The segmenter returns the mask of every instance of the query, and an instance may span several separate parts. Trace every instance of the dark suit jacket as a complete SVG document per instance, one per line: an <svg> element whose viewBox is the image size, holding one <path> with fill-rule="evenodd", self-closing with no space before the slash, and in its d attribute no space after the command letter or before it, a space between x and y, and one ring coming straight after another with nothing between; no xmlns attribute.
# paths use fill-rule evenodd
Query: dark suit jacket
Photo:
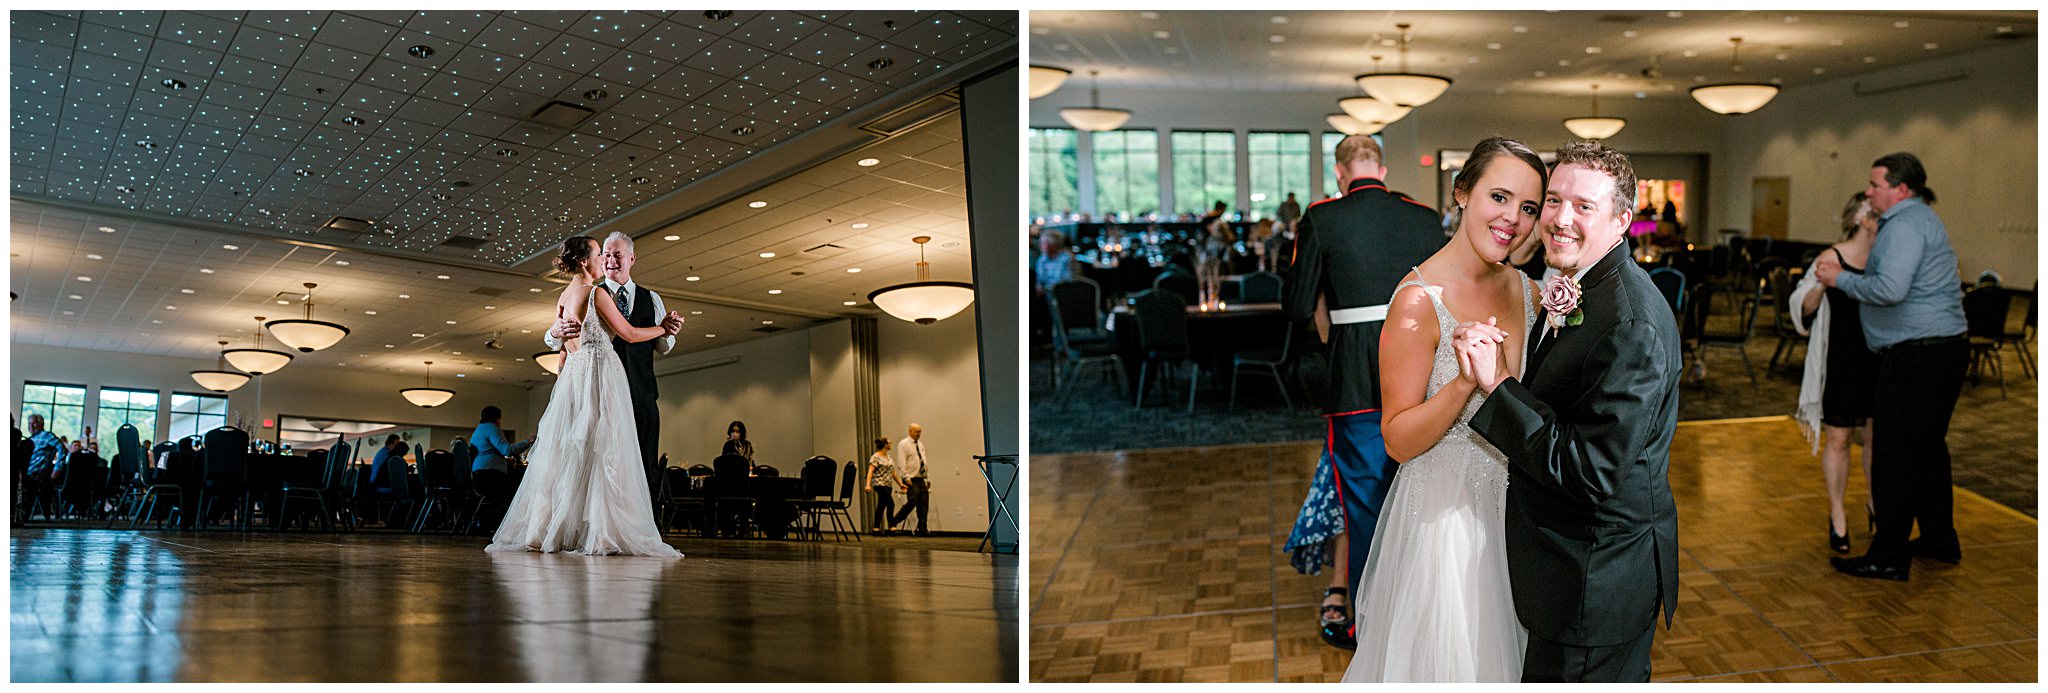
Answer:
<svg viewBox="0 0 2048 693"><path fill-rule="evenodd" d="M1521 622L1533 634L1570 646L1618 645L1642 634L1660 601L1667 628L1677 596L1676 518L1667 476L1669 451L1677 417L1681 351L1675 318L1646 273L1632 262L1625 241L1595 263L1582 280L1582 324L1564 327L1535 346L1522 378L1505 380L1474 415L1470 426L1510 458L1505 537L1515 604Z"/></svg>
<svg viewBox="0 0 2048 693"><path fill-rule="evenodd" d="M1298 227L1296 246L1282 303L1291 320L1307 320L1313 315L1317 297L1324 297L1330 311L1388 304L1403 277L1445 244L1439 217L1430 207L1390 192L1379 179L1355 178L1344 196L1311 203ZM1376 411L1379 407L1377 346L1383 322L1332 325L1329 340L1329 378L1324 413L1330 415Z"/></svg>

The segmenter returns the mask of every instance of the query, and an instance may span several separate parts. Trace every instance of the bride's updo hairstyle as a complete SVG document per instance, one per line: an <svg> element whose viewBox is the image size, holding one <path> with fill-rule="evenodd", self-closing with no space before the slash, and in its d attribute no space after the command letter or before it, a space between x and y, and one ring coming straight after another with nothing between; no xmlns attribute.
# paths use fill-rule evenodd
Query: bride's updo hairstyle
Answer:
<svg viewBox="0 0 2048 693"><path fill-rule="evenodd" d="M1475 146L1454 183L1453 192L1469 195L1489 166L1502 156L1513 156L1532 168L1539 174L1539 190L1546 189L1548 171L1538 154L1521 142L1497 135L1486 138Z"/></svg>
<svg viewBox="0 0 2048 693"><path fill-rule="evenodd" d="M566 275L574 275L581 274L585 265L591 256L591 248L596 242L594 238L586 235L576 235L565 240L557 257L554 261L554 268Z"/></svg>

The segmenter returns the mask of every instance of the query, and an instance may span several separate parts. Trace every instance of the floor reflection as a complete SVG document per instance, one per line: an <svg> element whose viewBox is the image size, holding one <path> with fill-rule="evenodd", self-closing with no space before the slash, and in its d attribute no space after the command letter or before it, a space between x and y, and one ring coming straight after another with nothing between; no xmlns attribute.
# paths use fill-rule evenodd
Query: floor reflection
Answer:
<svg viewBox="0 0 2048 693"><path fill-rule="evenodd" d="M520 667L522 680L552 682L630 682L647 680L650 646L656 625L653 616L663 574L681 561L648 557L592 557L556 554L488 554L491 581L520 622L509 631L517 655L505 665ZM603 621L612 626L612 635L597 638L579 626L588 621Z"/></svg>

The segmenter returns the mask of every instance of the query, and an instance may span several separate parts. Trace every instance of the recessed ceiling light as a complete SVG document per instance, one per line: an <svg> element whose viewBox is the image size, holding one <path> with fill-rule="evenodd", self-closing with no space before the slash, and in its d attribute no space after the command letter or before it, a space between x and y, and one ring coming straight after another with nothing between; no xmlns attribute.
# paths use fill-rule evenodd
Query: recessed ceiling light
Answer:
<svg viewBox="0 0 2048 693"><path fill-rule="evenodd" d="M749 208L762 208L766 207L768 203L764 201L757 200L748 203Z"/></svg>
<svg viewBox="0 0 2048 693"><path fill-rule="evenodd" d="M352 264L348 261L342 260L338 260L333 263L338 266L349 266Z"/></svg>
<svg viewBox="0 0 2048 693"><path fill-rule="evenodd" d="M860 274L860 267L849 267L845 269L847 274Z"/></svg>
<svg viewBox="0 0 2048 693"><path fill-rule="evenodd" d="M708 333L704 335L707 338L715 338L717 334Z"/></svg>
<svg viewBox="0 0 2048 693"><path fill-rule="evenodd" d="M457 321L452 320L448 320L444 322L449 325L456 325Z"/></svg>
<svg viewBox="0 0 2048 693"><path fill-rule="evenodd" d="M776 257L776 253L772 252L763 252L759 253L759 257L765 259Z"/></svg>
<svg viewBox="0 0 2048 693"><path fill-rule="evenodd" d="M773 295L778 295L784 292L779 289L772 289L767 291L768 294Z"/></svg>
<svg viewBox="0 0 2048 693"><path fill-rule="evenodd" d="M732 133L738 136L747 136L752 134L755 132L754 128L747 126L742 126L732 130Z"/></svg>
<svg viewBox="0 0 2048 693"><path fill-rule="evenodd" d="M235 251L240 249L239 245L227 244L223 244L223 249L231 251Z"/></svg>
<svg viewBox="0 0 2048 693"><path fill-rule="evenodd" d="M1935 50L1939 48L1939 44L1934 42L1928 42L1923 44L1923 48L1927 50Z"/></svg>
<svg viewBox="0 0 2048 693"><path fill-rule="evenodd" d="M75 311L66 310L61 313L67 316L71 316L75 315Z"/></svg>
<svg viewBox="0 0 2048 693"><path fill-rule="evenodd" d="M1910 27L1910 22L1902 20L1896 21L1892 25L1896 28L1902 29Z"/></svg>
<svg viewBox="0 0 2048 693"><path fill-rule="evenodd" d="M120 185L115 188L117 192L128 194L135 192L135 190L132 186Z"/></svg>
<svg viewBox="0 0 2048 693"><path fill-rule="evenodd" d="M101 226L97 229L104 233L114 233L117 231L113 227L107 226Z"/></svg>
<svg viewBox="0 0 2048 693"><path fill-rule="evenodd" d="M187 84L175 78L166 78L161 81L163 87L174 90L183 90L187 88Z"/></svg>
<svg viewBox="0 0 2048 693"><path fill-rule="evenodd" d="M466 374L460 373L459 373L455 375L458 378L466 378ZM461 352L455 352L459 354Z"/></svg>
<svg viewBox="0 0 2048 693"><path fill-rule="evenodd" d="M643 176L637 176L630 179L630 182L635 185L647 185L651 180Z"/></svg>
<svg viewBox="0 0 2048 693"><path fill-rule="evenodd" d="M90 260L104 260L103 256L96 254L89 254L85 257Z"/></svg>
<svg viewBox="0 0 2048 693"><path fill-rule="evenodd" d="M566 222L570 221L572 217L567 214L556 215L556 220L559 222Z"/></svg>
<svg viewBox="0 0 2048 693"><path fill-rule="evenodd" d="M487 305L483 307L487 310L495 310L497 307L494 305Z"/></svg>
<svg viewBox="0 0 2048 693"><path fill-rule="evenodd" d="M180 289L181 294L192 294L197 293L193 290L188 288Z"/></svg>
<svg viewBox="0 0 2048 693"><path fill-rule="evenodd" d="M430 197L436 201L446 201L451 198L444 193L435 192Z"/></svg>
<svg viewBox="0 0 2048 693"><path fill-rule="evenodd" d="M672 242L680 240L680 235L667 235L663 237L663 240Z"/></svg>
<svg viewBox="0 0 2048 693"><path fill-rule="evenodd" d="M849 306L854 306L859 303L856 301L844 301L842 305Z"/></svg>
<svg viewBox="0 0 2048 693"><path fill-rule="evenodd" d="M694 310L689 314L694 315L702 315L704 311L698 310Z"/></svg>
<svg viewBox="0 0 2048 693"><path fill-rule="evenodd" d="M869 224L865 222L861 222L859 223L855 223L851 225L851 228L856 229L864 229L869 228Z"/></svg>
<svg viewBox="0 0 2048 693"><path fill-rule="evenodd" d="M856 162L859 166L866 167L870 167L880 164L879 159L875 158L863 158Z"/></svg>
<svg viewBox="0 0 2048 693"><path fill-rule="evenodd" d="M371 310L367 310L363 312L366 315L377 315L379 311Z"/></svg>
<svg viewBox="0 0 2048 693"><path fill-rule="evenodd" d="M275 302L279 305L289 305L289 300L278 300Z"/></svg>
<svg viewBox="0 0 2048 693"><path fill-rule="evenodd" d="M699 276L692 275L685 277L686 281L693 282L701 281Z"/></svg>
<svg viewBox="0 0 2048 693"><path fill-rule="evenodd" d="M303 178L312 176L312 171L309 169L301 168L294 171L295 175Z"/></svg>
<svg viewBox="0 0 2048 693"><path fill-rule="evenodd" d="M884 57L869 61L868 66L873 70L881 70L893 66L893 59Z"/></svg>
<svg viewBox="0 0 2048 693"><path fill-rule="evenodd" d="M584 95L587 100L594 101L600 101L608 98L608 93L602 89L593 89L585 91Z"/></svg>
<svg viewBox="0 0 2048 693"><path fill-rule="evenodd" d="M436 278L440 280L447 280L451 278L449 275L436 275Z"/></svg>
<svg viewBox="0 0 2048 693"><path fill-rule="evenodd" d="M216 272L212 269L208 268L201 268L199 271L203 274L213 274Z"/></svg>
<svg viewBox="0 0 2048 693"><path fill-rule="evenodd" d="M159 319L152 319L150 323L155 324L161 325L162 321Z"/></svg>
<svg viewBox="0 0 2048 693"><path fill-rule="evenodd" d="M408 49L408 53L414 57L423 59L431 57L435 52L430 46L422 45L414 45Z"/></svg>
<svg viewBox="0 0 2048 693"><path fill-rule="evenodd" d="M400 293L397 298L405 299L409 299L412 297L408 294Z"/></svg>
<svg viewBox="0 0 2048 693"><path fill-rule="evenodd" d="M427 336L422 333L411 333L411 336L417 338L423 338Z"/></svg>
<svg viewBox="0 0 2048 693"><path fill-rule="evenodd" d="M72 300L82 300L82 295L72 294L67 297Z"/></svg>
<svg viewBox="0 0 2048 693"><path fill-rule="evenodd" d="M1170 32L1161 30L1159 31L1154 31L1152 35L1155 39L1167 39L1171 37Z"/></svg>
<svg viewBox="0 0 2048 693"><path fill-rule="evenodd" d="M390 344L386 344L382 347L387 349L391 348L395 348L395 345Z"/></svg>
<svg viewBox="0 0 2048 693"><path fill-rule="evenodd" d="M365 120L359 117L351 115L352 116L347 116L342 119L342 123L352 126L357 126L365 124Z"/></svg>
<svg viewBox="0 0 2048 693"><path fill-rule="evenodd" d="M91 277L82 275L74 278L78 281L83 282L89 282L93 281Z"/></svg>
<svg viewBox="0 0 2048 693"><path fill-rule="evenodd" d="M497 150L496 155L503 158L507 158L516 157L519 153L516 149L510 148L502 148Z"/></svg>
<svg viewBox="0 0 2048 693"><path fill-rule="evenodd" d="M770 325L774 324L774 320L763 320L760 324L766 325Z"/></svg>
<svg viewBox="0 0 2048 693"><path fill-rule="evenodd" d="M454 351L450 352L452 355L460 355L464 352L458 351Z"/></svg>
<svg viewBox="0 0 2048 693"><path fill-rule="evenodd" d="M164 307L168 310L178 310L177 306L173 305L167 305Z"/></svg>
<svg viewBox="0 0 2048 693"><path fill-rule="evenodd" d="M137 142L138 146L146 150L153 150L157 148L157 144L152 141L147 140L144 140Z"/></svg>

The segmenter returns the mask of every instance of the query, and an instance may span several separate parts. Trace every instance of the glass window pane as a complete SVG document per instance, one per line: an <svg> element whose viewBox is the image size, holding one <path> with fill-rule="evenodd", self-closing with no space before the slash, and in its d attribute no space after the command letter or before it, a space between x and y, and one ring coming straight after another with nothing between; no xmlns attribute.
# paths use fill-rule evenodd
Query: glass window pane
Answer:
<svg viewBox="0 0 2048 693"><path fill-rule="evenodd" d="M1123 221L1130 221L1158 211L1158 135L1156 131L1132 131L1094 132L1092 141L1097 211L1105 221L1113 216Z"/></svg>
<svg viewBox="0 0 2048 693"><path fill-rule="evenodd" d="M48 431L65 438L78 438L85 428L83 403L87 392L85 386L25 383L22 407L22 425L26 426L26 419L32 414L43 414Z"/></svg>
<svg viewBox="0 0 2048 693"><path fill-rule="evenodd" d="M227 412L228 400L224 397L216 398L210 397L201 398L202 405L201 412L207 414L223 415Z"/></svg>
<svg viewBox="0 0 2048 693"><path fill-rule="evenodd" d="M1029 214L1036 219L1042 219L1060 214L1063 220L1077 211L1079 206L1077 138L1075 130L1033 128L1028 133L1029 147L1030 205Z"/></svg>
<svg viewBox="0 0 2048 693"><path fill-rule="evenodd" d="M1236 201L1235 132L1173 132L1170 139L1174 184L1174 211L1179 213L1206 214L1219 200L1227 206Z"/></svg>
<svg viewBox="0 0 2048 693"><path fill-rule="evenodd" d="M1297 203L1305 204L1302 198L1308 195L1309 152L1310 140L1307 133L1265 133L1255 132L1248 135L1248 158L1251 178L1250 207L1247 211L1247 219L1253 220L1277 216L1277 210L1289 193L1296 195Z"/></svg>

